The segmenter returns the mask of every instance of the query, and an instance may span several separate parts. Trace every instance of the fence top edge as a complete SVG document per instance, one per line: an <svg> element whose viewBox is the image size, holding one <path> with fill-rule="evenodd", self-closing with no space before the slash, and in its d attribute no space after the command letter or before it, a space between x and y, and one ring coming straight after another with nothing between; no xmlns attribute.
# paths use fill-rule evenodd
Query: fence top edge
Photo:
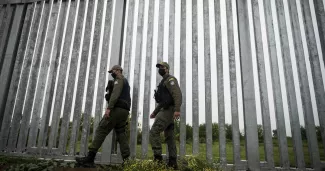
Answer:
<svg viewBox="0 0 325 171"><path fill-rule="evenodd" d="M41 1L46 1L44 0L0 0L0 5L13 4L20 4L31 3Z"/></svg>

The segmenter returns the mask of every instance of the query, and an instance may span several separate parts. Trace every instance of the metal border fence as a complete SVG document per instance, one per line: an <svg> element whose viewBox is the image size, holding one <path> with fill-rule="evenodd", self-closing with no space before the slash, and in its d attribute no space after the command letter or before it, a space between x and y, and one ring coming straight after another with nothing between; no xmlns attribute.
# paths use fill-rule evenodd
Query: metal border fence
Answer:
<svg viewBox="0 0 325 171"><path fill-rule="evenodd" d="M306 162L301 132L301 124L305 126L310 164L309 170L320 170L325 167L324 155L325 136L325 66L323 54L325 50L325 0L45 0L0 0L0 150L2 155L35 156L47 158L73 159L77 155L86 155L88 142L93 138L95 129L99 122L106 104L103 97L105 86L109 78L107 69L116 64L121 64L131 85L132 105L130 124L130 145L132 158L141 152L141 158L147 158L149 147L149 113L154 109L153 90L159 80L155 67L156 62L167 61L172 68L172 72L179 80L183 95L183 102L181 113L179 143L179 158L188 155L198 155L200 147L199 132L200 118L205 118L205 140L206 158L208 162L213 162L216 156L213 152L212 123L213 118L217 118L219 127L219 158L221 167L238 170L306 170ZM100 163L120 163L121 159L113 131L105 140L101 152L96 159ZM229 119L231 123L232 135L233 165L227 161L227 153L226 124ZM186 153L186 126L189 115L193 126L192 149L191 154ZM259 157L258 115L262 121L265 161ZM240 124L244 126L245 148L246 160L241 157ZM288 142L288 132L292 138L295 167L290 162ZM138 128L142 131L140 151L137 151L137 138ZM320 127L321 141L317 140L315 125ZM274 141L278 142L279 154L274 153ZM275 165L274 155L280 156L280 164ZM271 136L274 127L277 131L277 138Z"/></svg>

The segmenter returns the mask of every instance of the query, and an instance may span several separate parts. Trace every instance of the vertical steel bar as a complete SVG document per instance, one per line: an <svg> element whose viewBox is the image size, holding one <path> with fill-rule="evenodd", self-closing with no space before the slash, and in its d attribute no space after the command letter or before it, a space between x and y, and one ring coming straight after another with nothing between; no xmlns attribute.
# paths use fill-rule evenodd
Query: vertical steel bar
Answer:
<svg viewBox="0 0 325 171"><path fill-rule="evenodd" d="M58 46L62 43L60 36L59 36L61 32L62 28L61 21L62 23L61 12L65 11L62 10L66 4L62 4L62 1L57 1L54 6L51 16L50 30L48 34L48 38L46 42L45 55L49 56L49 61L44 65L45 71L44 69L45 74L41 76L47 77L43 79L45 79L45 83L44 87L41 87L41 97L38 99L42 101L41 115L42 115L41 124L41 131L43 136L43 140L39 138L39 142L43 142L38 144L38 149L42 156L43 154L42 148L48 145L49 149L45 152L47 153L51 151L53 141L52 136L50 132L56 131L57 125L57 119L53 118L52 119L53 122L50 124L52 105L54 94L55 85L54 87L55 76L57 72L58 67L56 64L60 57L57 54L58 50Z"/></svg>
<svg viewBox="0 0 325 171"><path fill-rule="evenodd" d="M275 118L275 109L273 91L273 86L271 66L270 56L269 41L271 38L267 36L266 15L265 17L264 1L260 1L257 8L259 12L260 22L260 27L262 44L263 58L261 58L260 63L264 63L263 68L264 66L265 73L260 79L260 81L263 79L263 84L260 85L267 88L262 89L263 93L262 94L263 98L265 98L264 103L265 106L267 106L263 111L263 122L264 142L264 146L266 155L265 156L268 163L268 167L270 168L274 168L273 152L272 133L272 125L275 126L275 122L271 122L271 121L270 117ZM265 83L264 81L263 77L265 77Z"/></svg>
<svg viewBox="0 0 325 171"><path fill-rule="evenodd" d="M4 39L3 38L3 36L7 36L7 31L4 29L9 26L7 25L9 24L6 24L9 12L8 14L8 10L10 6L11 5L1 5L0 16L0 40ZM0 59L2 60L2 56ZM1 69L0 71L1 73Z"/></svg>
<svg viewBox="0 0 325 171"><path fill-rule="evenodd" d="M162 61L169 62L169 52L168 54L169 46L169 33L170 21L169 23L170 18L169 16L171 9L172 11L170 4L171 4L171 0L164 0L164 9L163 16L164 14L163 23L163 31L162 29L163 34L162 39L163 37L162 43L163 41L163 50L162 48L163 53L162 57ZM172 66L171 63L168 64ZM173 67L171 68L175 69ZM162 7L161 5L160 7Z"/></svg>
<svg viewBox="0 0 325 171"><path fill-rule="evenodd" d="M267 28L270 53L272 69L272 80L274 84L273 89L275 109L276 116L277 136L279 146L280 160L280 166L286 168L290 168L290 163L289 159L287 138L286 129L285 118L285 114L288 115L288 104L286 94L287 90L285 84L284 72L282 56L282 50L280 37L279 33L277 13L275 5L275 0L270 1L266 0L264 2L265 13ZM289 125L286 126L289 127Z"/></svg>
<svg viewBox="0 0 325 171"><path fill-rule="evenodd" d="M197 63L197 85L198 107L198 111L197 122L199 126L200 122L199 124L200 116L199 118L200 113L202 115L206 113L205 110L205 72L199 72L199 68L200 69L205 66L204 65L205 59L204 61L205 55L204 33L204 10L203 3L202 1L200 2L196 2L197 23L197 58L195 55L195 60ZM201 122L205 120L203 119L202 118ZM211 161L212 160L208 161L211 162ZM200 142L200 137L199 140Z"/></svg>
<svg viewBox="0 0 325 171"><path fill-rule="evenodd" d="M98 4L98 0L95 0L93 5L94 5L90 14L92 14L91 19L90 40L89 49L87 53L87 57L88 61L87 66L87 72L86 77L85 90L84 92L86 96L85 97L85 107L83 115L83 124L81 134L81 140L80 153L81 155L85 155L88 151L89 135L89 130L91 122L92 112L94 107L93 103L95 83L94 77L95 71L97 67L97 60L98 56L97 55L98 49L97 47L99 42L98 41L98 31L100 30L96 29L101 27L97 25L101 20L101 12L98 16L97 11L97 9L99 9L103 6L99 5Z"/></svg>
<svg viewBox="0 0 325 171"><path fill-rule="evenodd" d="M109 59L108 56L108 48L110 44L109 45L111 31L112 17L112 0L108 0L110 1L104 1L104 9L103 13L104 17L102 19L103 24L101 29L101 34L100 38L102 38L101 43L100 49L100 54L101 60L99 60L100 64L99 71L98 85L97 92L97 96L95 114L95 118L93 128L93 138L94 140L95 133L100 120L101 120L103 113L103 109L105 108L104 104L106 103L106 100L104 100L104 95L106 83L106 74L108 70L107 65Z"/></svg>
<svg viewBox="0 0 325 171"><path fill-rule="evenodd" d="M71 1L63 2L60 12L59 16L59 20L57 24L60 25L58 32L57 36L57 49L54 49L57 51L56 56L56 65L54 69L53 79L54 91L52 97L51 110L50 115L52 116L51 129L49 140L49 144L48 148L51 152L52 147L57 147L58 137L57 139L57 134L59 131L59 127L60 121L62 127L62 122L61 115L63 115L62 110L63 95L64 87L64 78L65 78L68 56L65 54L67 50L62 47L69 47L65 43L65 38L67 34L67 29L68 19L70 11Z"/></svg>
<svg viewBox="0 0 325 171"><path fill-rule="evenodd" d="M157 44L158 42L156 49L157 47L157 61L158 63L164 61L165 57L164 56L164 24L165 12L165 8L167 8L169 7L165 7L165 2L170 0L159 0L159 10L158 27L158 31ZM161 76L156 71L156 85L158 85L161 79Z"/></svg>
<svg viewBox="0 0 325 171"><path fill-rule="evenodd" d="M4 13L4 18L2 19L0 43L0 73L1 75L3 63L5 58L6 49L8 44L10 33L11 28L16 6L12 5L6 5L6 8L2 10L6 11ZM4 107L2 110L2 106L0 106L1 112L2 114L4 109ZM0 122L1 125L2 122ZM0 104L1 105L2 101ZM1 114L0 116L2 117Z"/></svg>
<svg viewBox="0 0 325 171"><path fill-rule="evenodd" d="M40 11L40 17L37 26L35 30L36 32L32 35L36 37L35 39L35 43L33 46L33 51L30 52L32 56L31 66L29 70L27 88L26 86L26 95L24 101L17 101L16 104L20 107L15 108L15 112L20 113L24 113L24 116L32 116L31 122L31 126L28 141L28 148L36 145L39 130L38 129L40 117L39 112L33 112L33 107L34 99L36 94L36 90L38 82L38 77L40 70L42 58L41 58L48 25L48 20L50 15L49 11L50 5L45 3L45 0L39 5ZM21 90L23 93L25 90Z"/></svg>
<svg viewBox="0 0 325 171"><path fill-rule="evenodd" d="M237 11L239 31L239 37L241 61L242 70L243 86L244 118L245 126L246 150L246 154L248 162L248 168L251 170L260 170L260 165L258 148L257 126L257 122L255 103L254 80L254 76L252 68L253 66L252 60L251 38L250 39L251 34L250 30L252 19L249 15L249 5L251 5L250 0L237 0Z"/></svg>
<svg viewBox="0 0 325 171"><path fill-rule="evenodd" d="M122 65L125 78L129 79L130 67L130 61L132 42L133 25L134 17L135 0L131 0L127 1L128 5L127 12L128 14L126 23L125 28L126 29L125 31L123 45L123 56Z"/></svg>
<svg viewBox="0 0 325 171"><path fill-rule="evenodd" d="M205 78L205 111L206 131L206 157L208 162L212 164L213 158L213 152L212 147L213 143L212 136L212 114L211 87L211 78L210 57L210 52L211 54L210 45L210 40L209 13L209 0L204 0L203 3L203 11L204 39L204 58Z"/></svg>
<svg viewBox="0 0 325 171"><path fill-rule="evenodd" d="M239 165L240 163L240 137L238 109L237 83L237 79L238 79L236 74L237 70L236 57L235 47L235 43L234 43L236 38L234 35L235 29L236 29L233 23L235 22L233 18L232 7L234 5L232 1L226 1L227 26L228 39L229 57L230 88L231 98L231 110L232 130L233 138L232 136L233 144L233 160L235 165Z"/></svg>
<svg viewBox="0 0 325 171"><path fill-rule="evenodd" d="M88 56L87 54L89 50L90 38L91 23L92 9L93 3L89 1L84 1L84 3L81 3L81 7L80 10L85 9L79 14L84 14L81 16L79 15L79 23L83 24L78 26L78 32L81 32L81 37L77 36L75 41L79 44L79 49L73 53L73 57L77 57L78 59L77 70L74 87L74 92L72 102L73 118L72 125L72 129L70 143L70 147L69 154L73 156L76 152L76 144L79 140L79 134L81 122L83 121L82 108L82 103L84 94L85 82L86 69Z"/></svg>
<svg viewBox="0 0 325 171"><path fill-rule="evenodd" d="M20 64L24 51L24 49L18 45L24 46L28 38L28 32L25 30L28 29L27 23L24 30L24 17L26 13L27 5L15 5L14 9L15 8L12 19L12 24L10 27L10 38L7 43L6 49L4 49L5 53L3 62L3 66L0 77L1 82L0 87L1 100L6 100L0 105L6 105L7 96L12 94L7 93L11 93L9 87L10 89L10 84L13 75L15 62L17 59ZM15 128L11 127L10 134L8 141L8 151L12 151L15 150L18 136L18 131L21 117L16 119L12 123ZM7 110L9 110L7 115L5 112L4 114L10 117L5 121L8 129L11 121L12 109L9 109L9 103ZM1 116L0 123L2 123L3 119ZM21 39L21 35L24 37ZM27 14L30 16L30 13ZM5 129L4 127L1 128ZM10 96L9 99L10 101Z"/></svg>
<svg viewBox="0 0 325 171"><path fill-rule="evenodd" d="M64 83L62 81L62 83L64 87L61 87L63 92L62 97L62 104L61 113L63 114L62 119L61 127L59 137L59 143L58 148L60 149L60 153L62 154L66 154L66 149L67 145L68 137L67 135L70 127L71 109L67 111L67 105L68 103L71 108L71 98L69 99L73 93L71 92L73 92L70 88L72 84L68 82L71 77L71 68L75 66L71 62L75 59L72 59L72 52L74 47L75 41L76 28L77 26L78 12L80 5L80 1L71 1L69 16L67 30L67 34L65 39L65 43L63 56L67 58L64 62L65 67L66 71L64 76L63 75L60 77L64 77ZM67 90L68 90L71 95L67 96Z"/></svg>
<svg viewBox="0 0 325 171"><path fill-rule="evenodd" d="M147 37L146 58L145 70L146 70L145 74L144 91L143 113L142 130L142 138L141 142L142 146L141 149L142 159L144 159L147 157L149 142L149 117L147 117L151 114L150 107L150 100L152 97L151 98L150 93L151 87L150 89L151 75L153 74L151 69L152 67L150 66L155 65L152 63L152 59L153 53L152 55L153 41L153 27L154 21L153 23L154 13L154 7L156 2L157 4L157 1L153 1L149 0L148 19ZM146 34L145 31L144 34Z"/></svg>
<svg viewBox="0 0 325 171"><path fill-rule="evenodd" d="M36 49L39 42L39 34L40 26L42 22L43 12L45 2L37 3L35 8L33 21L30 32L28 46L26 47L27 51L25 55L25 60L22 68L22 72L20 76L20 83L19 88L17 94L17 98L15 103L14 114L18 113L23 113L23 117L22 118L20 131L25 131L25 136L20 136L18 140L17 151L24 151L27 139L30 143L31 137L36 139L35 134L33 134L32 129L34 126L30 125L31 115L31 110L24 113L23 112L24 102L28 96L27 90L30 90L30 83L32 79L30 76L33 70L35 74L34 64L36 59ZM32 104L33 100L30 100Z"/></svg>
<svg viewBox="0 0 325 171"><path fill-rule="evenodd" d="M4 72L2 69L2 67L6 57L6 50L8 45L10 34L11 29L13 22L13 18L15 13L15 9L16 7L11 5L7 5L6 7L5 18L1 25L4 26L0 29L3 29L2 34L2 36L0 42L0 72L1 76L3 71ZM8 91L5 86L6 86L7 81L2 81L0 92L2 96L0 98L0 125L1 127L4 115L5 106L7 98L6 92ZM1 78L4 79L6 78Z"/></svg>
<svg viewBox="0 0 325 171"><path fill-rule="evenodd" d="M323 145L324 148L325 146L325 120L324 105L321 105L325 103L323 101L324 96L320 96L320 93L324 93L322 92L324 91L317 87L322 86L323 90L325 86L325 69L323 55L324 54L323 47L324 47L323 43L324 39L322 36L324 24L322 23L322 17L320 17L320 16L325 14L324 7L319 0L315 0L316 5L315 6L314 1L309 1L310 3L311 18L312 18L313 27L315 35L317 49L319 60L315 59L313 59L317 61L316 64L315 65L319 65L320 67L321 76L323 83L319 82L315 86L318 90L316 91L318 95L317 105L318 109L318 113L319 121L321 129L321 134ZM317 63L318 61L320 63L318 64ZM325 18L325 17L323 17L324 20ZM325 153L325 148L324 151Z"/></svg>
<svg viewBox="0 0 325 171"><path fill-rule="evenodd" d="M226 143L225 124L225 110L224 89L224 83L223 56L223 49L224 51L222 44L222 36L223 38L222 31L222 22L223 18L221 10L221 6L222 0L215 0L215 10L216 35L217 63L217 85L218 91L217 89L218 95L218 113L219 135L219 151L220 163L221 161L223 168L226 164Z"/></svg>
<svg viewBox="0 0 325 171"><path fill-rule="evenodd" d="M40 65L37 78L36 89L32 110L32 112L33 116L37 116L35 118L36 123L33 123L38 127L41 122L38 140L38 147L40 148L44 145L45 145L47 134L47 120L49 120L49 115L45 116L41 114L43 113L42 107L43 109L43 104L39 104L39 102L42 102L44 97L44 91L46 84L46 78L47 76L50 63L51 50L53 42L54 35L55 29L55 20L57 15L58 5L52 1L51 1L45 6L49 6L48 14L45 20L46 24L45 29L45 31L42 36L44 36L43 39L41 47L40 52L39 50Z"/></svg>
<svg viewBox="0 0 325 171"><path fill-rule="evenodd" d="M10 120L12 121L12 125L18 125L22 116L21 115L14 115L13 119L12 117L16 98L25 98L16 96L17 94L18 88L20 85L20 76L24 61L26 53L26 45L27 47L29 42L30 28L33 21L34 11L36 7L35 4L31 4L27 6L26 13L22 16L21 16L24 23L21 29L21 37L17 37L17 43L19 43L18 48L17 57L16 55L15 64L13 70L12 77L9 90L8 97L6 104L6 107L4 113L3 128L7 128L11 126L5 124L9 123L10 125ZM17 130L13 129L12 132L15 137L15 140L17 140L19 133L18 135L19 130ZM15 150L15 145L13 146L9 143L9 147L14 147L10 149ZM3 130L4 131L6 135L8 131ZM8 141L4 140L5 144ZM20 136L23 136L21 132ZM22 129L25 130L25 128Z"/></svg>
<svg viewBox="0 0 325 171"><path fill-rule="evenodd" d="M284 63L286 72L286 78L288 88L288 92L287 92L289 99L290 122L292 129L293 142L295 153L295 160L297 168L302 169L305 167L305 163L303 150L303 146L301 138L299 113L301 112L301 107L298 105L301 104L300 90L298 84L299 86L299 81L296 73L298 73L297 70L296 62L295 58L296 54L294 49L291 22L288 4L287 0L277 0L276 3L278 11L278 15L280 31L281 42L283 42L282 46Z"/></svg>
<svg viewBox="0 0 325 171"><path fill-rule="evenodd" d="M186 0L181 0L181 2L176 1L178 2L176 3L181 3L181 9L179 9L181 13L180 19L181 23L180 34L180 67L180 79L179 77L180 82L180 86L182 93L182 103L183 101L181 108L180 129L180 150L179 154L181 158L185 157L186 153L186 113L187 115L186 107L187 103L186 102L187 91L186 82L186 67L187 69L186 61L187 63L186 57L186 53L187 49L186 46L188 38L187 34L186 20L187 22L186 7ZM175 32L177 31L176 29Z"/></svg>
<svg viewBox="0 0 325 171"><path fill-rule="evenodd" d="M106 81L107 83L106 78L108 68L109 58L108 54L109 50L110 43L111 37L112 20L113 14L113 0L111 0L104 4L106 4L107 5L104 19L105 19L103 28L104 30L104 36L102 46L102 59L101 64L100 75L99 79L100 83L98 83L98 92L102 89L106 88L101 86L102 83L105 87ZM96 116L95 118L94 125L93 140L95 135L95 134L99 121L102 117L104 107L105 109L106 107L106 101L105 99L103 103L103 96L99 93L98 93L97 97L96 112L95 111ZM102 147L102 156L101 161L105 161L104 158L107 153L108 149L108 143L105 141Z"/></svg>
<svg viewBox="0 0 325 171"><path fill-rule="evenodd" d="M231 116L231 98L228 98L232 96L231 95L230 88L231 90L230 79L229 57L228 36L228 32L227 13L226 2L225 0L221 0L220 3L220 12L221 32L222 56L222 59L220 60L222 67L219 68L222 68L223 79L220 84L223 84L223 88L220 89L223 91L224 109L223 113L219 115L220 119L219 123L221 123L221 128L226 122L227 116ZM226 145L220 144L220 145L223 150L221 154L220 152L221 158L222 162L223 161L222 165L226 165L227 161L226 158L227 154Z"/></svg>
<svg viewBox="0 0 325 171"><path fill-rule="evenodd" d="M111 161L111 155L113 152L112 153L113 144L115 144L115 138L113 138L113 136L114 132L112 131L106 138L104 141L102 148L102 153L101 162L106 162L110 163ZM111 19L110 30L108 46L108 60L106 64L108 70L111 66L109 65L113 65L111 63L112 58L111 57L111 53L113 44L112 43L113 33L115 25L114 25L116 10L118 5L116 4L119 3L115 0L113 0L112 3L112 8ZM108 82L109 77L107 72L105 75L105 83ZM108 105L107 102L105 107Z"/></svg>
<svg viewBox="0 0 325 171"><path fill-rule="evenodd" d="M114 0L113 3L113 11L111 29L110 43L108 55L110 60L107 68L111 68L113 65L120 64L122 54L120 54L121 46L120 48L123 39L122 35L123 23L122 25L123 17L123 13L125 6L124 1ZM109 163L111 159L112 139L113 133L112 131L108 136L104 142L104 144L106 143L108 144L107 155L109 155L107 159L108 159ZM108 74L107 72L106 79L106 83L108 80ZM119 58L116 57L118 56Z"/></svg>
<svg viewBox="0 0 325 171"><path fill-rule="evenodd" d="M149 127L149 117L150 113L149 108L149 98L150 100L149 91L150 90L149 85L151 70L151 59L152 51L151 53L152 45L152 32L153 6L153 2L149 0L147 0L143 3L145 4L144 9L144 24L143 37L142 42L143 40L141 59L141 79L140 83L144 83L140 88L140 96L143 98L139 100L139 107L142 108L142 121L142 136L141 145L142 143L141 150L141 158L146 160L148 151ZM141 101L143 102L143 106L140 106L141 105Z"/></svg>
<svg viewBox="0 0 325 171"><path fill-rule="evenodd" d="M178 3L181 1L170 0L169 5L171 6L165 8L168 9L169 9L169 22L168 20L169 26L169 34L165 36L169 37L168 38L167 44L166 41L165 44L166 46L166 43L168 48L167 47L168 53L165 55L163 55L167 58L168 56L168 63L171 67L170 74L175 76L178 80L179 78L179 72L177 72L176 65L178 69L179 66L177 66L177 59L175 58L180 58L180 57L175 55L175 54L179 49L180 48L175 46L180 43L175 41L177 41L177 36L180 36L175 34L177 33L176 26L180 24L180 23L175 24L177 23L175 23L177 15L176 12L176 3Z"/></svg>
<svg viewBox="0 0 325 171"><path fill-rule="evenodd" d="M7 144L7 142L9 134L10 129L8 129L13 121L14 122L19 122L21 117L19 119L13 119L12 117L15 103L17 90L19 85L19 77L21 72L22 64L24 60L25 54L24 55L26 48L24 48L24 47L28 41L28 30L30 25L28 25L29 23L30 18L27 17L33 17L29 15L25 15L27 18L26 23L23 28L23 33L21 34L26 36L25 38L23 35L23 38L19 40L19 44L17 56L16 61L14 68L14 72L12 76L12 79L10 84L10 88L7 101L6 103L6 107L4 111L4 116L2 124L2 128L0 134L1 140L0 145L0 149L3 150ZM32 11L30 6L29 8L29 12L33 12L33 9ZM18 134L18 129L17 131L17 136ZM31 13L25 12L29 14Z"/></svg>
<svg viewBox="0 0 325 171"><path fill-rule="evenodd" d="M312 167L316 169L320 169L320 158L315 127L315 122L314 117L318 115L315 93L314 82L312 73L315 77L315 71L320 67L313 65L314 69L312 72L311 63L315 64L313 59L317 58L317 53L315 45L315 38L313 35L313 31L309 7L309 3L306 1L301 2L301 0L297 0L296 2L298 17L299 24L303 50L304 52L304 60L301 59L299 63L299 70L301 78L302 84L301 88L302 92L302 97L304 109L304 116L306 128L307 137L308 141L308 146ZM319 89L324 90L322 85L320 89L317 85L318 91ZM306 76L303 75L302 72L306 72ZM307 78L307 80L303 80L303 78Z"/></svg>
<svg viewBox="0 0 325 171"><path fill-rule="evenodd" d="M138 117L140 113L139 108L139 103L140 97L139 93L140 83L140 69L145 66L141 66L141 60L143 41L143 37L144 13L143 14L144 8L144 0L140 0L136 6L135 10L139 11L135 14L139 16L134 20L138 23L135 23L134 29L134 33L135 39L133 46L132 56L131 60L135 60L131 62L131 69L130 84L133 88L132 95L131 122L130 126L131 126L130 134L131 133L130 139L131 157L136 157L137 140L138 122Z"/></svg>
<svg viewBox="0 0 325 171"><path fill-rule="evenodd" d="M198 39L198 33L197 29L198 27L197 20L198 22L197 15L197 0L192 0L192 41L192 77L193 86L192 91L192 112L193 140L193 150L192 148L193 155L198 155L199 151L199 115L198 88Z"/></svg>
<svg viewBox="0 0 325 171"><path fill-rule="evenodd" d="M37 9L36 7L37 5L35 2L34 4L30 4L27 6L27 10L25 15L24 24L21 37L20 38L20 43L17 56L15 69L14 74L18 74L13 76L12 82L15 78L17 83L14 88L15 89L13 94L9 94L12 92L9 92L8 98L12 98L11 104L7 102L6 112L8 109L12 114L14 110L14 100L21 99L22 99L23 102L24 96L18 96L18 91L19 87L23 86L25 87L26 86L26 82L22 82L22 80L26 80L27 79L22 79L22 71L26 65L25 63L27 59L31 59L26 55L29 53L29 49L26 48L29 47L31 37L31 30L33 26L35 18L35 14ZM19 120L23 117L20 115L19 119L16 120L21 121L20 131L19 132L19 137L17 147L17 152L20 152L22 148L25 150L26 140L28 139L26 139L28 132L28 127L29 121L21 120ZM10 113L6 114L4 115L8 115ZM17 131L17 136L18 134L18 129Z"/></svg>

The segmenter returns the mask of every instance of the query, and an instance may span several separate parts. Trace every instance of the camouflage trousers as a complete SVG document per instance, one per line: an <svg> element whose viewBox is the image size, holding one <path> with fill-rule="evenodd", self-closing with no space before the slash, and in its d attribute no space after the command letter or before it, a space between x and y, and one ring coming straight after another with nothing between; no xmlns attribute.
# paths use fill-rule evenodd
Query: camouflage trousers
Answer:
<svg viewBox="0 0 325 171"><path fill-rule="evenodd" d="M96 129L95 135L94 139L89 147L89 151L92 151L97 152L99 148L100 148L106 137L112 130L113 129L115 129L116 134L118 143L120 144L120 149L123 159L129 157L130 153L130 151L127 134L126 133L126 129L129 112L129 111L126 110L121 108L115 108L111 110L109 118L103 118Z"/></svg>
<svg viewBox="0 0 325 171"><path fill-rule="evenodd" d="M156 115L155 121L150 131L150 141L154 155L158 156L162 155L162 147L160 135L164 131L165 141L167 143L168 149L169 157L173 157L176 158L177 156L177 152L174 135L174 125L173 116L174 112L173 107L170 107L170 108L162 110Z"/></svg>

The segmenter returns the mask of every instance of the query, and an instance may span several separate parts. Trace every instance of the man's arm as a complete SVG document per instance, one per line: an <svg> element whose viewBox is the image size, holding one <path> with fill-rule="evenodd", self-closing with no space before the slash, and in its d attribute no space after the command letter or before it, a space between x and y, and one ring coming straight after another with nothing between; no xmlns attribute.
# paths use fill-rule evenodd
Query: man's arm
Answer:
<svg viewBox="0 0 325 171"><path fill-rule="evenodd" d="M123 88L124 82L124 80L122 79L116 79L114 82L114 86L110 99L109 103L107 108L110 109L114 108L115 105L118 99L119 98Z"/></svg>
<svg viewBox="0 0 325 171"><path fill-rule="evenodd" d="M158 104L153 113L155 115L157 115L158 114L160 110L163 106L162 104Z"/></svg>
<svg viewBox="0 0 325 171"><path fill-rule="evenodd" d="M112 92L114 87L114 80L109 80L107 84L106 91L106 92L110 91L108 92Z"/></svg>
<svg viewBox="0 0 325 171"><path fill-rule="evenodd" d="M171 94L175 104L175 112L180 112L180 108L182 103L182 95L178 82L176 78L172 77L173 78L169 78L166 84L166 86L168 90Z"/></svg>

